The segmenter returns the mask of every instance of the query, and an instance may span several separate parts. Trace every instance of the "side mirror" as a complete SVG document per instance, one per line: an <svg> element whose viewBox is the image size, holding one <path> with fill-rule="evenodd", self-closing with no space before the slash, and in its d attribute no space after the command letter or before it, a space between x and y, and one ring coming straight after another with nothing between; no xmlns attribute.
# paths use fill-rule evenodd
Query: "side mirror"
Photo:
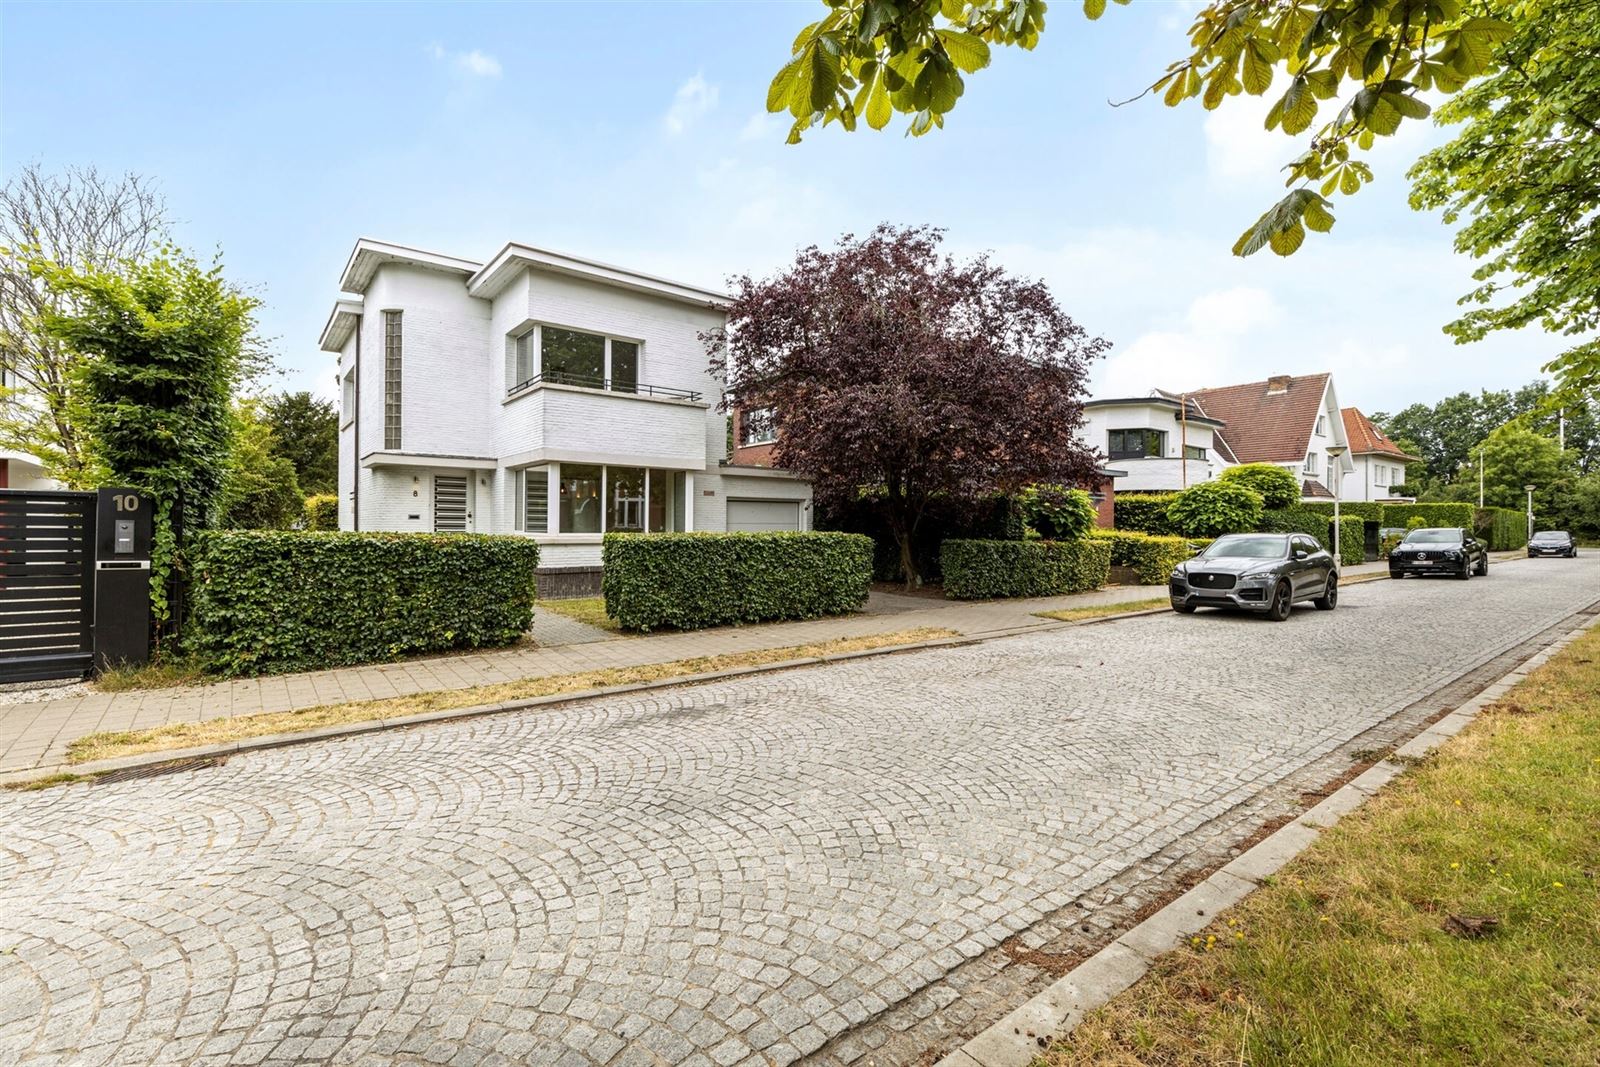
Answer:
<svg viewBox="0 0 1600 1067"><path fill-rule="evenodd" d="M1302 548L1298 548L1294 550L1294 559L1299 560L1305 560L1308 556L1308 552Z"/></svg>

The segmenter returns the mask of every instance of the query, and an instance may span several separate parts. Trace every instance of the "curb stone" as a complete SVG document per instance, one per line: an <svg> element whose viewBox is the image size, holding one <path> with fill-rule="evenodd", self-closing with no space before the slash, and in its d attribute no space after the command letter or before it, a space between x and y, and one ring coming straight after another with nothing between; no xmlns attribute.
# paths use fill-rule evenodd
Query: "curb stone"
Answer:
<svg viewBox="0 0 1600 1067"><path fill-rule="evenodd" d="M1243 900L1266 879L1319 838L1321 831L1361 806L1376 791L1407 769L1405 764L1387 757L1157 911L981 1033L935 1062L934 1067L1027 1067L1057 1038L1073 1030L1089 1012L1101 1006L1143 978L1156 958L1213 922L1219 912ZM1600 626L1599 615L1557 637L1465 703L1396 750L1401 758L1426 755L1454 736L1489 705L1589 629Z"/></svg>

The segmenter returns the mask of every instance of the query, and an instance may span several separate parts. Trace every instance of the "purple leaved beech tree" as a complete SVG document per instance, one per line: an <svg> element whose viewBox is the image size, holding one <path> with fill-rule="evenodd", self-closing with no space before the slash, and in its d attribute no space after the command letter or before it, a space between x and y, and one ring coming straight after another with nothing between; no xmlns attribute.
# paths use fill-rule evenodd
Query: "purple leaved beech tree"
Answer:
<svg viewBox="0 0 1600 1067"><path fill-rule="evenodd" d="M1090 336L1061 309L1044 283L1009 276L983 256L963 263L941 253L942 229L881 225L866 237L843 236L834 249L806 248L791 267L768 279L736 278L727 329L704 335L713 366L726 380L725 407L770 412L777 434L774 463L810 480L819 502L846 503L868 492L881 500L887 525L897 542L908 589L922 582L911 545L931 501L975 501L1036 483L1087 484L1100 458L1078 439L1089 364L1110 346Z"/></svg>

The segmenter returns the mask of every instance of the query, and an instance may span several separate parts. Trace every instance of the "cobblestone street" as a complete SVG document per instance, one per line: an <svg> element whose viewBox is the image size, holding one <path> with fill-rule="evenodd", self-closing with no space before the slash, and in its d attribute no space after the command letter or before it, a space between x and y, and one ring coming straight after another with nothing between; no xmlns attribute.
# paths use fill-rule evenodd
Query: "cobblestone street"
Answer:
<svg viewBox="0 0 1600 1067"><path fill-rule="evenodd" d="M907 1063L891 1040L910 1014L947 975L1087 898L1156 854L1200 847L1210 825L1457 676L1600 599L1600 552L1574 560L1497 562L1490 578L1353 584L1332 614L1301 607L1281 626L1243 616L1164 614L240 756L219 767L134 781L0 795L0 1063L786 1064L799 1061Z"/></svg>

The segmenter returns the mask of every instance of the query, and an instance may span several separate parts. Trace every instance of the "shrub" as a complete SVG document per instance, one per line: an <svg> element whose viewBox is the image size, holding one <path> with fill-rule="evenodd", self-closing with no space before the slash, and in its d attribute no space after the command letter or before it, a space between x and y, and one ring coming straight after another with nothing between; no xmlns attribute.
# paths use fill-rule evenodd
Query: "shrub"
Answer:
<svg viewBox="0 0 1600 1067"><path fill-rule="evenodd" d="M1302 492L1300 480L1294 473L1284 467L1268 463L1250 463L1225 469L1218 478L1220 482L1241 486L1254 490L1262 496L1265 507L1271 509L1291 508L1301 500Z"/></svg>
<svg viewBox="0 0 1600 1067"><path fill-rule="evenodd" d="M304 503L304 519L305 529L312 531L336 531L339 526L339 502L336 494L317 494L306 497Z"/></svg>
<svg viewBox="0 0 1600 1067"><path fill-rule="evenodd" d="M1168 506L1167 517L1175 532L1188 536L1217 536L1222 534L1252 531L1259 525L1264 510L1261 494L1243 486L1214 481L1200 483L1185 490L1176 496Z"/></svg>
<svg viewBox="0 0 1600 1067"><path fill-rule="evenodd" d="M1464 527L1470 529L1474 526L1473 515L1474 505L1463 502L1439 502L1437 503L1389 504L1383 506L1381 525L1387 527L1412 527L1412 519L1421 518L1420 527Z"/></svg>
<svg viewBox="0 0 1600 1067"><path fill-rule="evenodd" d="M1177 537L1152 535L1129 531L1097 531L1092 536L1107 542L1111 548L1110 565L1132 569L1141 585L1165 584L1175 566L1195 555L1207 542Z"/></svg>
<svg viewBox="0 0 1600 1067"><path fill-rule="evenodd" d="M1477 537L1485 542L1491 550L1504 550L1525 547L1528 539L1526 513L1517 510L1495 507L1487 507L1476 511L1474 517L1474 530Z"/></svg>
<svg viewBox="0 0 1600 1067"><path fill-rule="evenodd" d="M1167 509L1178 493L1118 493L1114 499L1114 526L1117 530L1141 532L1157 535L1173 535L1177 533L1167 516Z"/></svg>
<svg viewBox="0 0 1600 1067"><path fill-rule="evenodd" d="M995 495L975 501L958 501L942 498L935 500L924 514L913 539L913 548L919 572L926 581L938 580L940 548L946 539L985 539L1022 540L1025 534L1021 511L1011 496ZM887 525L880 493L865 493L847 505L819 506L816 523L819 530L839 531L866 535L874 541L873 579L887 582L904 581L899 548Z"/></svg>
<svg viewBox="0 0 1600 1067"><path fill-rule="evenodd" d="M1346 517L1341 514L1339 540L1339 564L1344 565L1355 565L1365 561L1365 534L1366 524L1363 519L1357 516ZM1319 538L1328 550L1333 551L1332 529L1332 520L1326 523L1327 532L1325 537Z"/></svg>
<svg viewBox="0 0 1600 1067"><path fill-rule="evenodd" d="M1095 525L1097 512L1087 492L1058 485L1043 484L1029 487L1018 496L1018 505L1026 525L1044 539L1060 541L1076 540L1085 536Z"/></svg>
<svg viewBox="0 0 1600 1067"><path fill-rule="evenodd" d="M1330 517L1308 507L1297 506L1292 508L1270 509L1263 512L1261 520L1257 527L1260 532L1279 533L1303 533L1316 537L1320 541L1326 540L1330 529Z"/></svg>
<svg viewBox="0 0 1600 1067"><path fill-rule="evenodd" d="M832 532L776 532L760 533L606 534L602 551L602 589L607 613L626 630L643 631L665 628L689 630L719 625L814 617L858 611L868 595L873 569L873 540L863 535Z"/></svg>
<svg viewBox="0 0 1600 1067"><path fill-rule="evenodd" d="M1109 575L1111 544L1103 538L1095 537L1071 541L998 541L952 540L944 543L941 560L946 596L951 599L977 599L1049 596L1078 592L1103 586Z"/></svg>
<svg viewBox="0 0 1600 1067"><path fill-rule="evenodd" d="M1358 517L1371 524L1380 524L1383 520L1383 510L1387 505L1378 502L1340 501L1339 506L1341 517ZM1331 517L1334 511L1333 501L1311 501L1300 504L1299 507Z"/></svg>
<svg viewBox="0 0 1600 1067"><path fill-rule="evenodd" d="M412 654L513 643L525 633L531 621L538 545L526 538L471 535L273 531L200 531L186 539L184 550L190 581L189 612L181 636L183 650L194 654L207 671L232 675L301 670L392 660Z"/></svg>

